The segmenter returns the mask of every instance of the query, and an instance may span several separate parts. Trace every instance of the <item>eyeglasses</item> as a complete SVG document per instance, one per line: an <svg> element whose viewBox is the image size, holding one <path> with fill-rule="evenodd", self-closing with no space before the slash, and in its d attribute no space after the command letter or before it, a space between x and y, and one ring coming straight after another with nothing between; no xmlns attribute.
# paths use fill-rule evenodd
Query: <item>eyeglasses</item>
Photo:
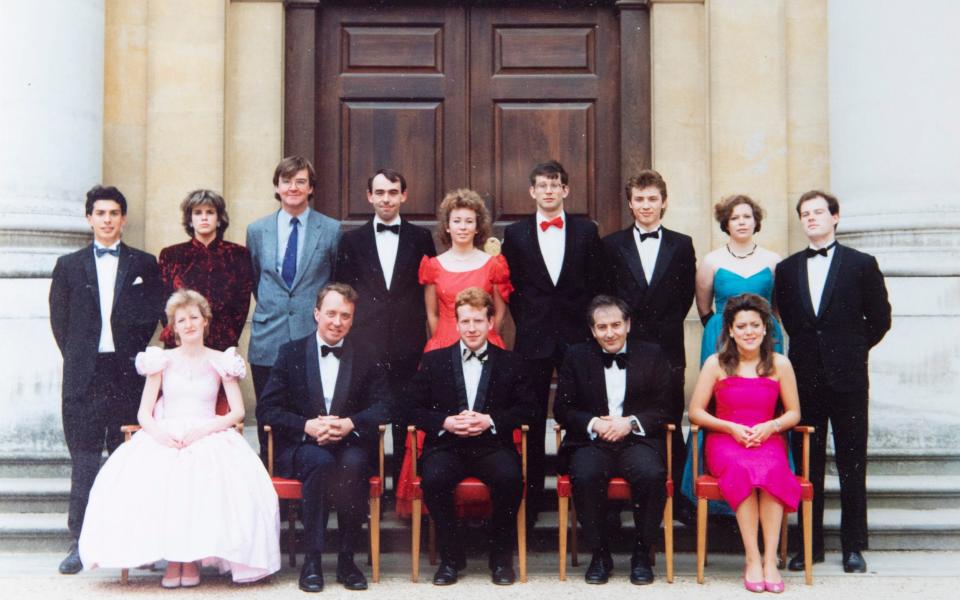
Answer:
<svg viewBox="0 0 960 600"><path fill-rule="evenodd" d="M299 179L293 180L285 179L281 179L280 183L288 187L295 187L299 189L303 190L308 188L310 184L309 180L305 179Z"/></svg>

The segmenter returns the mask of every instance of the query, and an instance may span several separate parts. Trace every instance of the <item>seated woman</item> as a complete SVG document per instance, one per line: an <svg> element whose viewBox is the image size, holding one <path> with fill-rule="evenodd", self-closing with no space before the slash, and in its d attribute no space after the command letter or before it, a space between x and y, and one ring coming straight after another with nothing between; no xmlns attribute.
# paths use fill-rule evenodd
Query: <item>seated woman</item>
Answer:
<svg viewBox="0 0 960 600"><path fill-rule="evenodd" d="M800 500L800 487L789 467L785 442L780 433L799 423L800 413L795 374L788 358L772 350L772 317L769 302L756 294L743 294L729 299L724 307L718 354L711 355L704 364L692 396L688 413L690 421L710 431L705 444L706 466L717 477L721 494L735 512L745 550L744 586L752 592L782 592L785 586L777 568L777 548L783 511L795 512ZM762 558L757 543L758 525L762 527L764 547ZM712 396L716 402L716 414L712 415L706 410ZM778 399L782 401L783 413L775 417Z"/></svg>
<svg viewBox="0 0 960 600"><path fill-rule="evenodd" d="M256 454L233 426L245 417L238 379L245 375L245 364L232 347L223 353L203 345L211 315L210 306L202 295L192 290L178 290L167 302L166 313L180 347L169 351L150 346L136 357L137 370L147 378L137 416L142 429L114 452L99 473L91 491L79 543L80 557L85 567L130 568L160 560L169 561L161 587L189 587L199 585L198 564L217 566L222 574L230 570L234 582L252 582L280 569L278 500L269 477ZM227 395L229 413L215 416L215 405L221 382Z"/></svg>

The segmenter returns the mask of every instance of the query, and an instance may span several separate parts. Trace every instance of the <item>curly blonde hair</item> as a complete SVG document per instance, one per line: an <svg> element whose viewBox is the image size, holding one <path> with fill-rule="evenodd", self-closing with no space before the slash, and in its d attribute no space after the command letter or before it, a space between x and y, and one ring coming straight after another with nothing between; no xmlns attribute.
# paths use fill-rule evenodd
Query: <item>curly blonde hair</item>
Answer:
<svg viewBox="0 0 960 600"><path fill-rule="evenodd" d="M438 215L438 228L437 235L441 243L448 247L452 244L451 236L447 230L451 213L456 209L468 209L475 212L477 229L474 239L474 246L482 249L491 232L491 226L490 217L483 199L477 192L469 189L462 188L448 192L441 203Z"/></svg>
<svg viewBox="0 0 960 600"><path fill-rule="evenodd" d="M204 338L208 332L210 322L212 318L212 311L209 303L205 297L200 293L190 289L181 288L172 294L165 305L165 311L167 320L174 334L176 344L180 346L180 339L173 324L175 315L178 310L190 306L196 306L199 310L206 323L204 327Z"/></svg>

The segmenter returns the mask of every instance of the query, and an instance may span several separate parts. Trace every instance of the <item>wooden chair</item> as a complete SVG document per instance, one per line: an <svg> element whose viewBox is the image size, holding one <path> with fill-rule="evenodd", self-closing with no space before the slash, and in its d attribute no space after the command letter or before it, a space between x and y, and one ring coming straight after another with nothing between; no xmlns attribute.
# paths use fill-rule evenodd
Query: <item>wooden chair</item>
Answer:
<svg viewBox="0 0 960 600"><path fill-rule="evenodd" d="M414 426L407 426L409 444L413 451L412 472L413 498L412 503L412 563L411 582L418 583L421 539L421 518L424 513L421 479L417 474L417 460L418 452L416 430ZM457 485L454 491L454 498L459 519L468 516L486 517L491 513L492 505L489 488L476 477L467 477ZM521 456L521 463L523 486L523 493L517 515L517 530L519 577L521 583L527 583L526 528L527 445L528 425L521 425L518 452ZM428 536L430 564L436 564L436 541L435 526L428 513Z"/></svg>
<svg viewBox="0 0 960 600"><path fill-rule="evenodd" d="M369 550L368 563L372 565L372 581L378 584L380 580L380 533L381 501L384 477L384 434L387 426L382 424L378 426L378 474L369 478L369 513L368 517L369 541L370 546ZM268 471L279 499L287 502L287 544L290 567L296 567L296 502L302 499L302 484L299 480L274 476L274 451L272 427L266 424L263 429L267 433L268 455Z"/></svg>
<svg viewBox="0 0 960 600"><path fill-rule="evenodd" d="M566 581L566 562L568 521L570 529L571 566L578 566L577 531L576 509L573 500L573 490L569 474L557 474L557 486L559 534L558 560L559 566L559 580ZM664 508L664 547L666 562L666 579L669 584L674 582L673 506L674 485L672 478L672 449L671 438L677 428L674 424L667 424L666 460L666 502ZM608 500L630 500L631 496L629 483L623 477L612 477L608 484L607 495ZM561 425L554 425L558 450L561 444L562 430ZM655 557L651 556L652 564Z"/></svg>
<svg viewBox="0 0 960 600"><path fill-rule="evenodd" d="M708 500L723 500L717 479L712 475L701 473L700 468L702 464L698 439L699 425L691 425L693 445L692 465L694 476L694 489L697 500L697 582L701 585L704 581L704 569L706 558L707 538ZM813 584L812 555L812 511L813 487L809 479L809 439L815 428L811 426L795 426L792 431L803 435L802 448L802 474L796 476L801 488L801 496L803 515L803 526L805 582L808 586ZM788 533L787 513L785 511L781 527L780 544L779 550L781 566L786 564Z"/></svg>

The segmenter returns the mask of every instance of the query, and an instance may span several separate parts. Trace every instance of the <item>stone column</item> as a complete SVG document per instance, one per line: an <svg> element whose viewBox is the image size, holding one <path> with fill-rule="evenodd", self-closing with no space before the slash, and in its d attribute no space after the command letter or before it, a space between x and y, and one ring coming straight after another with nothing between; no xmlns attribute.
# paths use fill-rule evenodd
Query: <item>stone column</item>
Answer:
<svg viewBox="0 0 960 600"><path fill-rule="evenodd" d="M960 88L955 71L955 57L960 55L960 40L951 27L960 17L960 6L949 0L927 0L910 11L895 3L850 0L829 3L830 145L832 188L841 201L840 241L875 255L885 275L894 315L893 328L871 354L871 450L926 452L960 448L960 408L955 399L960 382L960 263L956 256L960 241L960 207L956 198L960 183L960 157L955 146L960 133Z"/></svg>
<svg viewBox="0 0 960 600"><path fill-rule="evenodd" d="M30 2L4 2L0 19L0 116L0 233L0 294L4 305L0 327L0 439L0 456L64 452L60 412L61 357L50 332L47 299L51 271L57 257L84 245L90 238L84 215L84 192L100 180L102 155L104 6L102 0L64 0L52 11Z"/></svg>

